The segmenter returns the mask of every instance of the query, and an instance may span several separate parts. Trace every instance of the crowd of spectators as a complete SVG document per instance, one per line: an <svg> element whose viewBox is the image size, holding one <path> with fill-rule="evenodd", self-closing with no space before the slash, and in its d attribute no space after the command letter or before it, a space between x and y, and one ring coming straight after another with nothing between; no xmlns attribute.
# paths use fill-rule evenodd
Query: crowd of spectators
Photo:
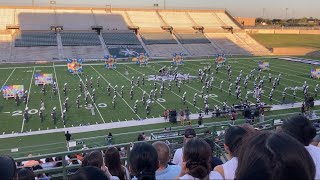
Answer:
<svg viewBox="0 0 320 180"><path fill-rule="evenodd" d="M303 116L296 116L284 120L282 126L275 131L258 131L249 125L237 126L232 126L227 129L224 134L224 148L229 160L223 163L218 157L214 157L215 145L212 139L205 139L198 137L194 129L190 128L186 129L184 134L183 147L176 150L172 159L170 148L165 142L158 141L151 144L144 141L134 144L128 156L127 167L121 162L121 150L113 146L109 146L105 151L99 151L87 149L89 153L67 157L70 165L81 164L81 167L74 170L69 170L71 180L155 180L178 179L184 180L195 179L199 180L218 179L234 179L241 180L250 179L269 180L298 179L305 180L320 179L320 137L316 135L316 129L312 123L308 119ZM16 163L10 156L0 156L0 180L32 180L34 179L45 180L49 179L46 174L39 174L35 175L34 170L38 170L61 166L61 156L55 159L49 158L42 160L33 160Z"/></svg>

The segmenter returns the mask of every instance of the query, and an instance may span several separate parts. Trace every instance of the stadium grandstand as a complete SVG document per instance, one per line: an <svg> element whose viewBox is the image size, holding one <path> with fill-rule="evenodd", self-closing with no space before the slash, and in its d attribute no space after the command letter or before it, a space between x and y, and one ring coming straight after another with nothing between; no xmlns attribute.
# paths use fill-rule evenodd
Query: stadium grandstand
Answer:
<svg viewBox="0 0 320 180"><path fill-rule="evenodd" d="M93 8L56 6L56 1L50 1L50 7L40 6L0 6L0 82L3 97L0 101L0 180L22 180L26 179L53 180L137 180L193 179L198 180L261 179L267 180L282 179L320 180L320 98L318 94L320 74L319 61L316 57L277 57L263 37L254 38L254 27L249 31L225 9L171 9L161 8L155 2L153 9L100 7Z"/></svg>
<svg viewBox="0 0 320 180"><path fill-rule="evenodd" d="M43 56L39 54L31 54L24 59L42 60L46 58L50 60L56 60L68 58L98 59L103 57L103 55L111 53L119 57L125 58L128 55L123 55L122 51L128 50L140 53L147 52L152 58L167 57L171 57L175 53L182 53L188 57L204 57L213 56L218 53L224 53L230 55L270 55L271 53L264 47L250 37L232 17L228 12L219 10L200 10L196 11L192 10L170 10L114 9L110 10L94 9L87 10L81 9L14 8L0 8L0 14L2 18L0 19L1 41L4 45L1 49L7 49L6 55L1 58L7 61L18 61L22 59L17 53L29 50L36 51L41 50ZM81 19L81 21L75 21L75 19ZM12 39L9 44L8 39Z"/></svg>

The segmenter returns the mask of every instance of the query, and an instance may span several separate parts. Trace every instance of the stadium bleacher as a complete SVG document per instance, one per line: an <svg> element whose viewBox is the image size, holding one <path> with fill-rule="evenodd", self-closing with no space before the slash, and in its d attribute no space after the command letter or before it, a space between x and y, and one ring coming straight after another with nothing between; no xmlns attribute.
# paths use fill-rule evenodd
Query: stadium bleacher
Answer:
<svg viewBox="0 0 320 180"><path fill-rule="evenodd" d="M47 31L21 31L20 33L15 36L15 47L25 47L44 46L57 46L57 41L55 33Z"/></svg>
<svg viewBox="0 0 320 180"><path fill-rule="evenodd" d="M177 44L176 40L174 39L173 39L172 35L168 32L162 31L164 32L141 32L140 34L144 43L147 45L158 44Z"/></svg>
<svg viewBox="0 0 320 180"><path fill-rule="evenodd" d="M46 31L50 30L50 27L56 25L56 17L53 10L47 9L49 10L41 10L43 9L35 10L17 9L15 12L15 20L16 24L19 24L21 30L42 30Z"/></svg>
<svg viewBox="0 0 320 180"><path fill-rule="evenodd" d="M136 36L132 31L110 31L106 32L103 32L102 35L104 40L107 46L108 45L140 45L140 42Z"/></svg>
<svg viewBox="0 0 320 180"><path fill-rule="evenodd" d="M136 26L138 26L140 30L145 31L150 30L154 31L155 30L161 30L161 26L163 26L163 25L156 12L154 11L127 11L127 13L129 16L133 25Z"/></svg>
<svg viewBox="0 0 320 180"><path fill-rule="evenodd" d="M128 30L128 25L125 21L124 17L120 14L113 12L108 12L100 10L93 10L93 14L95 22L97 26L102 26L103 28L103 30Z"/></svg>
<svg viewBox="0 0 320 180"><path fill-rule="evenodd" d="M188 13L192 18L198 26L202 26L206 28L204 29L221 29L221 25L222 27L223 25L216 16L215 16L210 12L188 12Z"/></svg>
<svg viewBox="0 0 320 180"><path fill-rule="evenodd" d="M210 44L183 44L183 47L189 52L189 56L199 56L197 57L206 56L213 56L220 53L219 52L217 49L216 49Z"/></svg>
<svg viewBox="0 0 320 180"><path fill-rule="evenodd" d="M1 54L0 58L1 62L3 60L8 60L10 56L11 44L12 38L10 34L6 35L0 35L0 54Z"/></svg>
<svg viewBox="0 0 320 180"><path fill-rule="evenodd" d="M210 43L210 41L205 37L203 33L199 32L191 33L182 33L176 32L175 35L178 39L181 44L203 44Z"/></svg>
<svg viewBox="0 0 320 180"><path fill-rule="evenodd" d="M155 44L151 45L147 45L147 47L151 56L156 57L173 57L171 56L175 53L181 53L187 55L188 55L188 52L182 47L177 44Z"/></svg>
<svg viewBox="0 0 320 180"><path fill-rule="evenodd" d="M64 54L64 58L72 58L91 59L103 59L104 55L104 52L102 47L101 45L99 46L64 46L63 49Z"/></svg>
<svg viewBox="0 0 320 180"><path fill-rule="evenodd" d="M57 9L56 11L55 9L56 15L56 25L61 26L63 26L63 29L66 30L91 30L91 26L95 26L94 22L95 22L92 14L90 10L61 10Z"/></svg>
<svg viewBox="0 0 320 180"><path fill-rule="evenodd" d="M59 59L58 54L58 50L57 46L39 46L37 47L12 47L12 52L10 58L11 60L9 61L17 61L21 62L32 61L37 61L39 60L44 61L57 60Z"/></svg>
<svg viewBox="0 0 320 180"><path fill-rule="evenodd" d="M219 13L215 13L218 18L223 22L225 26L232 26L234 30L235 29L240 29L240 28L239 26L235 24L235 22L231 19L230 18L226 13L222 12L217 12Z"/></svg>
<svg viewBox="0 0 320 180"><path fill-rule="evenodd" d="M168 25L172 26L176 31L181 30L193 30L193 28L191 28L195 25L193 23L186 14L185 12L171 12L161 11L159 12L162 18L167 24Z"/></svg>
<svg viewBox="0 0 320 180"><path fill-rule="evenodd" d="M0 30L4 30L9 25L17 25L21 32L17 31L12 31L10 35L14 35L14 47L23 47L57 46L57 39L60 40L54 33L50 32L52 26L63 26L61 33L61 39L62 45L59 45L59 49L63 49L60 46L87 46L82 48L63 48L65 50L59 52L59 57L78 56L92 58L100 57L100 55L94 55L102 50L106 53L112 49L111 51L124 54L132 53L133 51L140 52L144 52L145 47L151 57L171 57L173 53L183 53L189 56L211 56L216 52L221 53L223 52L229 55L270 55L269 50L262 46L241 30L235 21L224 11L201 11L147 10L135 10L111 9L113 10L91 9L87 10L81 9L31 9L27 8L7 9L0 9ZM103 27L101 36L104 40L100 40L97 33L90 31L93 26L99 26ZM221 26L231 26L238 31L234 34L225 31ZM162 26L173 26L173 35L161 29ZM204 34L200 33L195 33L194 26L200 26L204 28ZM138 36L128 30L130 26L133 27L139 27ZM2 48L11 48L8 42ZM15 56L6 55L9 57L14 58ZM86 57L84 52L89 52ZM81 21L74 21L77 19L81 19ZM9 55L11 51L6 51Z"/></svg>
<svg viewBox="0 0 320 180"><path fill-rule="evenodd" d="M92 32L63 32L59 34L61 34L62 42L63 46L94 46L101 45L101 43L97 34L98 33Z"/></svg>

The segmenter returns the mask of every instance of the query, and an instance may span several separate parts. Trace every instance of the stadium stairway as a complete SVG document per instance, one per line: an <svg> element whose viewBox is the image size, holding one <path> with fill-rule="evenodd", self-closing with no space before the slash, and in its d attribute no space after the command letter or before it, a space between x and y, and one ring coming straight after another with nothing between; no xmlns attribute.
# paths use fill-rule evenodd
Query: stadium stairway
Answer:
<svg viewBox="0 0 320 180"><path fill-rule="evenodd" d="M191 54L181 43L175 35L173 32L172 35L173 39L175 39L180 47L187 53L186 56L190 56Z"/></svg>
<svg viewBox="0 0 320 180"><path fill-rule="evenodd" d="M150 57L150 52L147 47L145 43L143 41L139 33L137 34L136 35L142 46L145 50Z"/></svg>
<svg viewBox="0 0 320 180"><path fill-rule="evenodd" d="M58 49L59 59L62 60L63 60L64 56L63 45L62 46L61 34L59 33L57 33L57 39Z"/></svg>
<svg viewBox="0 0 320 180"><path fill-rule="evenodd" d="M101 45L103 49L104 55L110 55L110 52L108 50L104 40L101 34L99 35L98 36L101 43Z"/></svg>

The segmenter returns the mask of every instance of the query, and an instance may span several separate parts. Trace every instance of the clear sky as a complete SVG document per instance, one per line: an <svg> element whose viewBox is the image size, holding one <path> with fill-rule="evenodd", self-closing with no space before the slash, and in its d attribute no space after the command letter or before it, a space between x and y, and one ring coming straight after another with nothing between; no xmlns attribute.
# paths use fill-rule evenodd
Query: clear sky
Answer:
<svg viewBox="0 0 320 180"><path fill-rule="evenodd" d="M114 7L135 7L152 8L154 3L158 3L162 9L164 1L166 1L167 8L181 8L204 9L227 9L233 16L252 17L262 17L264 8L265 17L270 18L285 18L287 13L288 18L296 17L313 17L320 18L320 0L55 0L58 6L76 6L99 7L103 7L107 4L110 4ZM0 5L31 5L32 0L0 0ZM43 5L48 5L51 0L34 0L36 6Z"/></svg>

